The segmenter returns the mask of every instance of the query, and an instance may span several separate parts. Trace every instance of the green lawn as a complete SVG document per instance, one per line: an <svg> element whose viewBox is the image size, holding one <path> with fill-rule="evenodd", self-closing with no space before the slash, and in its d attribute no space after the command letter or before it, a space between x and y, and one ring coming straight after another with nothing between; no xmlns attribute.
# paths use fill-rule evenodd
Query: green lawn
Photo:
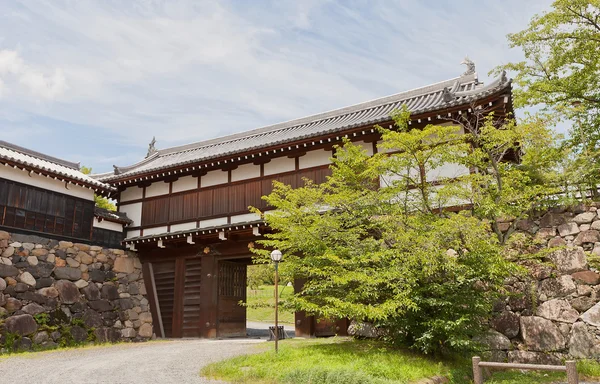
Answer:
<svg viewBox="0 0 600 384"><path fill-rule="evenodd" d="M407 351L389 348L378 342L349 340L345 338L328 338L330 339L292 340L285 340L281 342L279 355L274 355L272 343L260 344L258 353L234 358L209 365L202 370L201 375L211 378L224 380L234 383L275 384L385 384L416 383L421 379L441 375L451 379L451 383L464 384L471 383L471 368L469 360L442 362ZM565 375L561 373L501 371L486 379L485 384L518 384L549 383L559 381L567 381ZM583 362L578 366L582 375L600 375L600 366L596 363Z"/></svg>
<svg viewBox="0 0 600 384"><path fill-rule="evenodd" d="M247 320L251 321L270 322L274 322L274 306L275 302L274 297L274 286L260 286L258 290L247 288L247 302L248 306L247 311ZM294 313L280 308L279 313L279 321L282 323L294 324ZM281 299L293 294L293 287L289 286L279 286L279 293Z"/></svg>

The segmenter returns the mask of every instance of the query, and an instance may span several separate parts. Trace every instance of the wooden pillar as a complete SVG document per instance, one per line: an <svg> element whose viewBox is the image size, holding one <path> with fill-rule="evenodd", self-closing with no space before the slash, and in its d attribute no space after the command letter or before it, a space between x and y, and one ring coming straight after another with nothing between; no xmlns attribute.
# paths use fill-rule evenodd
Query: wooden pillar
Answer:
<svg viewBox="0 0 600 384"><path fill-rule="evenodd" d="M153 323L153 331L157 337L165 337L164 330L162 326L162 320L154 282L154 277L151 263L145 261L142 265L142 272L151 314Z"/></svg>
<svg viewBox="0 0 600 384"><path fill-rule="evenodd" d="M295 337L301 337L310 338L315 336L315 321L314 316L307 316L303 310L299 312L295 312ZM302 288L305 280L301 279L295 279L294 283L294 287L295 293L298 293Z"/></svg>
<svg viewBox="0 0 600 384"><path fill-rule="evenodd" d="M200 292L202 299L201 304L200 323L201 337L208 338L217 338L217 297L218 291L217 261L214 255L206 255L202 257L202 277L200 287Z"/></svg>
<svg viewBox="0 0 600 384"><path fill-rule="evenodd" d="M174 296L173 301L172 333L172 337L179 338L183 336L183 304L184 296L185 274L185 259L181 257L176 259L175 268Z"/></svg>

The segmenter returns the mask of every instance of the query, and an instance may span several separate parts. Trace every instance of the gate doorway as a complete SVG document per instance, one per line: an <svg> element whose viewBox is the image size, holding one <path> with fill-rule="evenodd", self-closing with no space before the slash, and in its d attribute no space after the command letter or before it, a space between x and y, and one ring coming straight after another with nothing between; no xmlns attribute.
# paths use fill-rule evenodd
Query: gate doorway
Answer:
<svg viewBox="0 0 600 384"><path fill-rule="evenodd" d="M220 337L246 337L246 307L239 303L246 303L247 267L246 263L223 260L219 261L218 284L217 319L217 335Z"/></svg>

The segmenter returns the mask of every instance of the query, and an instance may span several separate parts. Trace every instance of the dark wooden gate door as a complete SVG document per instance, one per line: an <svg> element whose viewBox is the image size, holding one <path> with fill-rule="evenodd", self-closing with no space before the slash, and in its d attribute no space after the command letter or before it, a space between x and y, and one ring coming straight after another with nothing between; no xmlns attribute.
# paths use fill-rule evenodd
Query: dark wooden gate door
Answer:
<svg viewBox="0 0 600 384"><path fill-rule="evenodd" d="M164 337L173 337L173 321L174 303L175 281L175 269L176 265L175 260L170 261L151 263L151 264L156 292L156 298L158 302L157 309L157 315L159 316L164 332ZM160 324L154 327L156 333L160 336Z"/></svg>
<svg viewBox="0 0 600 384"><path fill-rule="evenodd" d="M201 337L200 323L201 287L201 258L179 258L175 260L151 263L152 270L156 292L157 306L157 315L162 323L155 327L156 333L160 334L161 325L166 337Z"/></svg>
<svg viewBox="0 0 600 384"><path fill-rule="evenodd" d="M246 308L239 305L239 301L246 303L246 276L247 268L246 264L227 261L219 261L218 288L217 328L217 333L219 337L246 337Z"/></svg>

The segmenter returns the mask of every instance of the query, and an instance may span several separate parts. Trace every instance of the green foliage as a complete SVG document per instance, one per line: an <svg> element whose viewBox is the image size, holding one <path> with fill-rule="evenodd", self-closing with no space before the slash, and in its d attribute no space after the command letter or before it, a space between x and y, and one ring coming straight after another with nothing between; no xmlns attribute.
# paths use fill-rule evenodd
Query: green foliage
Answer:
<svg viewBox="0 0 600 384"><path fill-rule="evenodd" d="M248 266L247 273L247 284L251 289L256 290L262 285L274 285L274 269L273 265L269 263L270 264L257 264Z"/></svg>
<svg viewBox="0 0 600 384"><path fill-rule="evenodd" d="M516 107L540 106L557 120L568 119L574 123L570 132L570 144L575 150L577 155L570 158L566 170L580 182L592 186L599 182L600 134L600 54L600 2L596 0L556 0L549 11L533 17L527 29L507 36L511 46L521 48L525 57L524 61L508 64L495 69L499 71L506 69L515 73L514 80L516 87L514 93Z"/></svg>
<svg viewBox="0 0 600 384"><path fill-rule="evenodd" d="M71 325L75 326L84 327L85 327L85 324L83 319L79 318L72 318L71 321Z"/></svg>
<svg viewBox="0 0 600 384"><path fill-rule="evenodd" d="M97 207L107 209L112 211L116 211L116 205L106 198L95 194L94 197L95 204ZM93 168L89 167L81 166L80 171L85 174L87 175L91 174Z"/></svg>
<svg viewBox="0 0 600 384"><path fill-rule="evenodd" d="M14 352L18 342L21 338L20 334L9 332L4 332L3 335L3 339L4 341L0 346L9 353Z"/></svg>
<svg viewBox="0 0 600 384"><path fill-rule="evenodd" d="M247 302L245 305L247 308L247 320L251 321L266 322L270 322L274 321L274 285L262 285L255 289L248 288L247 293ZM294 311L287 306L281 305L280 301L279 312L279 322L283 323L292 324L294 323ZM293 288L284 285L279 287L279 297L284 300L290 297L293 293Z"/></svg>
<svg viewBox="0 0 600 384"><path fill-rule="evenodd" d="M36 323L40 326L46 326L49 324L50 318L48 314L49 313L40 313L33 316L33 317Z"/></svg>
<svg viewBox="0 0 600 384"><path fill-rule="evenodd" d="M253 249L259 259L268 260L270 249L277 248L286 254L281 270L283 276L307 280L302 291L287 301L293 307L324 318L349 318L371 322L388 330L387 341L406 344L424 352L446 352L472 349L471 337L480 331L489 315L493 303L502 291L504 278L518 269L502 257L502 246L515 230L515 220L508 231L501 231L497 221L504 217L524 219L534 211L556 203L549 195L556 192L554 167L561 154L556 139L541 121L535 120L517 127L513 122L482 116L483 125L476 129L464 121L452 126L427 126L421 129L408 129L408 112L402 111L393 116L398 127L394 130L381 129L383 140L378 154L369 157L363 149L347 141L332 160L332 175L324 184L316 185L307 180L304 187L295 189L275 182L273 192L264 199L277 210L264 217L274 232L260 243L265 247ZM439 185L432 184L429 176L448 163L479 170L474 173L466 172L454 178L438 178ZM444 208L467 204L473 207L471 211L452 213ZM518 153L521 157L521 163L508 161ZM497 236L489 237L490 226Z"/></svg>

